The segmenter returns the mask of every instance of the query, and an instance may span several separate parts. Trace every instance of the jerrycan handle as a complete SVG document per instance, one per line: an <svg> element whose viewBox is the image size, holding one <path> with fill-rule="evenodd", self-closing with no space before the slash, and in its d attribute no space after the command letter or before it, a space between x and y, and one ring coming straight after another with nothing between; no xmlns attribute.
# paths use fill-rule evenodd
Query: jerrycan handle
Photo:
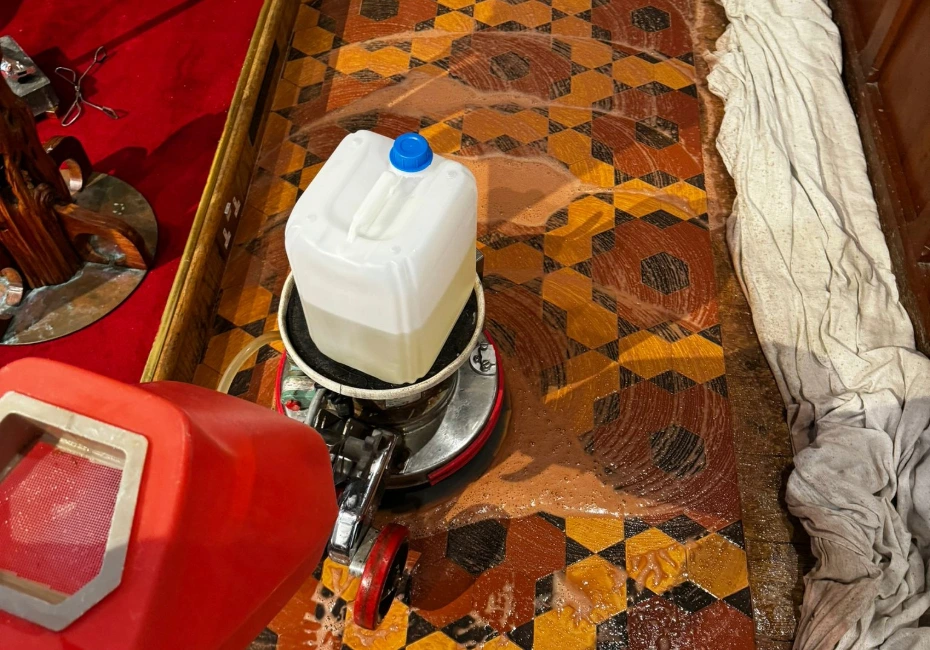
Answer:
<svg viewBox="0 0 930 650"><path fill-rule="evenodd" d="M353 243L357 237L359 229L366 227L375 221L404 179L391 171L384 170L354 215L347 234L347 243ZM391 166L402 172L413 173L423 171L429 167L433 158L433 153L427 140L422 135L410 132L401 135L395 140L389 155Z"/></svg>
<svg viewBox="0 0 930 650"><path fill-rule="evenodd" d="M357 236L358 230L370 224L382 210L401 179L390 171L383 171L378 179L355 213L347 233L347 243L353 243Z"/></svg>

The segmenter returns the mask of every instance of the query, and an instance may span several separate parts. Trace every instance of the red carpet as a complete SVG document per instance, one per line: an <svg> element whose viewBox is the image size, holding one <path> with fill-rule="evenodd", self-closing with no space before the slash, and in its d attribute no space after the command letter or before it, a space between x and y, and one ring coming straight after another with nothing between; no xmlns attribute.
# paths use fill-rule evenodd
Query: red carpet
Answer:
<svg viewBox="0 0 930 650"><path fill-rule="evenodd" d="M0 366L20 357L37 356L55 359L126 381L137 382L144 368L204 186L261 5L260 0L5 0L0 3L0 34L12 35L54 82L65 110L73 97L67 85L61 86L52 71L60 64L83 71L98 46L105 45L110 58L85 81L84 92L90 101L117 109L124 117L115 121L89 108L75 125L63 129L57 120L43 118L38 125L43 140L60 133L78 136L87 151L96 170L112 174L134 185L152 205L160 227L155 266L132 296L106 318L84 330L58 340L31 346L0 346Z"/></svg>

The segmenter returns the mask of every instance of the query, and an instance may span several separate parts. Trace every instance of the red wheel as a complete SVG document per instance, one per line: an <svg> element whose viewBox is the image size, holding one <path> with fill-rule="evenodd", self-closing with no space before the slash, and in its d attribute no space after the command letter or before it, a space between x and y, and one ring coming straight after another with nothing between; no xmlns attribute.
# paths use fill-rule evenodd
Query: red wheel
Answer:
<svg viewBox="0 0 930 650"><path fill-rule="evenodd" d="M389 524L382 529L376 538L363 569L354 605L354 622L364 629L376 629L390 608L396 594L404 569L408 554L408 528L397 524Z"/></svg>

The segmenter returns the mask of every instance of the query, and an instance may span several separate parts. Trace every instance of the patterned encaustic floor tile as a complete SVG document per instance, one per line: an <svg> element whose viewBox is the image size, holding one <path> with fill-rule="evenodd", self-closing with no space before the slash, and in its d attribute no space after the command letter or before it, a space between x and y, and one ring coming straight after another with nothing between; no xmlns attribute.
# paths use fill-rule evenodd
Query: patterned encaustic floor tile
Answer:
<svg viewBox="0 0 930 650"><path fill-rule="evenodd" d="M488 330L498 345L507 379L510 414L505 435L487 472L411 513L382 512L382 520L400 519L413 530L410 584L377 632L365 632L351 622L355 584L343 568L326 561L252 646L254 650L312 647L376 650L467 648L542 650L753 647L753 627L704 187L700 115L693 64L691 2L683 0L322 0L301 5L282 78L273 97L260 155L225 277L211 339L196 380L211 386L234 355L251 339L276 328L276 309L288 268L283 245L283 227L294 203L345 134L366 128L392 137L411 130L426 136L437 153L456 157L475 173L481 198L478 245L484 253ZM234 378L232 394L271 404L279 351L266 346Z"/></svg>

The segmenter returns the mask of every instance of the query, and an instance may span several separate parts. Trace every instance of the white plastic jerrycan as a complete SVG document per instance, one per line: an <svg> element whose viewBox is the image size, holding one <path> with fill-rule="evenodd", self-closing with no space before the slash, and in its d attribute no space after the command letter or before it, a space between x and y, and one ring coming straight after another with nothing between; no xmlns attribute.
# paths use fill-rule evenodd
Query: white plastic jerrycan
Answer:
<svg viewBox="0 0 930 650"><path fill-rule="evenodd" d="M475 242L477 226L477 190L474 176L462 164L434 155L424 137L410 132L395 140L367 131L359 131L344 138L298 201L286 225L285 247L311 336L320 351L332 359L392 384L411 383L424 376L432 366L473 290L475 279Z"/></svg>

